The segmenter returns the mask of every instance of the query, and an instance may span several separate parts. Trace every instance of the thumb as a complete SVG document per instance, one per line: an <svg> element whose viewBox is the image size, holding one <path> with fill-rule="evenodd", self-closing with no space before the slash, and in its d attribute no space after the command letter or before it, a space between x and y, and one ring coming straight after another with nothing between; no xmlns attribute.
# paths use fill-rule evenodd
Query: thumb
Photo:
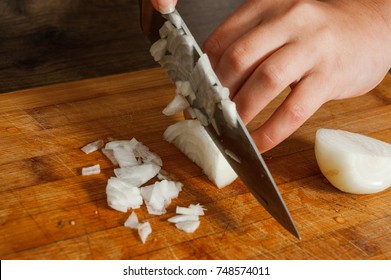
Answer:
<svg viewBox="0 0 391 280"><path fill-rule="evenodd" d="M155 9L159 11L159 12L163 14L167 14L172 12L175 10L175 6L177 2L177 0L151 0L151 2Z"/></svg>

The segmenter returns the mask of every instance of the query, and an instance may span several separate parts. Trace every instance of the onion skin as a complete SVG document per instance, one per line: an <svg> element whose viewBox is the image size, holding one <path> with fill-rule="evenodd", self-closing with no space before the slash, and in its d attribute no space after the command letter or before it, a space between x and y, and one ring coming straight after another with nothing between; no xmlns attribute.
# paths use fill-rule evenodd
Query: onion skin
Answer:
<svg viewBox="0 0 391 280"><path fill-rule="evenodd" d="M391 144L386 143L366 136L341 130L323 129L319 129L316 134L315 147L315 154L320 169L323 174L334 187L344 192L355 194L370 194L380 192L385 190L391 186Z"/></svg>

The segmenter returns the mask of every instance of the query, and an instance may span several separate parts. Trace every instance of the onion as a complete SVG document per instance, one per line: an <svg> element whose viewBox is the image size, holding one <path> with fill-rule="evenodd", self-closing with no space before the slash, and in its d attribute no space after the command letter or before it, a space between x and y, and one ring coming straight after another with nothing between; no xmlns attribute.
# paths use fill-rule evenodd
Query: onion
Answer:
<svg viewBox="0 0 391 280"><path fill-rule="evenodd" d="M100 165L98 164L95 165L87 167L83 167L82 170L82 174L83 176L87 176L91 175L100 174Z"/></svg>
<svg viewBox="0 0 391 280"><path fill-rule="evenodd" d="M143 187L141 187L141 194L145 201L147 205L147 209L150 214L160 215L166 213L165 208L170 204L172 199L178 198L179 193L182 189L182 184L178 182L163 180L159 182L155 182L154 184Z"/></svg>
<svg viewBox="0 0 391 280"><path fill-rule="evenodd" d="M185 215L181 214L183 215L177 215L172 217L168 219L169 222L174 223L182 222L187 221L197 221L199 220L199 216L197 215Z"/></svg>
<svg viewBox="0 0 391 280"><path fill-rule="evenodd" d="M221 188L230 184L237 178L237 175L226 160L217 147L204 128L198 120L183 120L185 121L178 122L168 127L164 133L164 139L173 144L201 168L208 177L217 187Z"/></svg>
<svg viewBox="0 0 391 280"><path fill-rule="evenodd" d="M330 182L335 187L344 192L359 194L365 194L376 193L385 190L391 186L391 144L387 143L359 134L340 130L324 129L319 129L316 134L315 147L316 158L320 169L323 174Z"/></svg>
<svg viewBox="0 0 391 280"><path fill-rule="evenodd" d="M139 221L137 216L135 212L133 211L126 221L125 220L124 226L128 227L132 229L137 229L139 224Z"/></svg>
<svg viewBox="0 0 391 280"><path fill-rule="evenodd" d="M133 184L138 187L145 183L157 175L161 167L159 165L152 163L147 163L143 164L129 167L126 167L114 169L114 173L118 178L127 179Z"/></svg>
<svg viewBox="0 0 391 280"><path fill-rule="evenodd" d="M176 94L174 99L167 105L163 111L163 114L167 116L171 116L177 114L181 112L190 106L190 105L186 98L181 95L177 94Z"/></svg>
<svg viewBox="0 0 391 280"><path fill-rule="evenodd" d="M104 141L100 139L88 144L81 148L82 151L87 154L91 153L98 150L103 147L104 143Z"/></svg>
<svg viewBox="0 0 391 280"><path fill-rule="evenodd" d="M139 236L140 236L142 243L145 243L148 236L152 233L152 229L150 223L148 222L144 222L146 223L140 223L137 228Z"/></svg>
<svg viewBox="0 0 391 280"><path fill-rule="evenodd" d="M168 41L165 39L161 39L152 44L152 45L150 49L150 52L156 62L162 59L166 53Z"/></svg>
<svg viewBox="0 0 391 280"><path fill-rule="evenodd" d="M186 221L182 222L179 222L175 224L177 228L184 231L188 233L193 233L199 227L200 223L200 221Z"/></svg>
<svg viewBox="0 0 391 280"><path fill-rule="evenodd" d="M176 211L177 214L191 215L195 215L200 216L204 215L204 211L205 209L199 204L193 205L195 204L190 204L188 208L179 206L177 206Z"/></svg>
<svg viewBox="0 0 391 280"><path fill-rule="evenodd" d="M169 21L166 21L163 25L159 30L159 33L161 38L166 38L171 31L175 28L173 24Z"/></svg>
<svg viewBox="0 0 391 280"><path fill-rule="evenodd" d="M223 116L228 125L232 128L236 128L238 124L238 115L236 109L236 104L229 99L225 99L221 101Z"/></svg>
<svg viewBox="0 0 391 280"><path fill-rule="evenodd" d="M135 209L140 208L143 202L142 195L141 197L140 189L127 180L113 177L108 180L106 188L107 200L109 206L114 209L121 212L127 212L129 208Z"/></svg>

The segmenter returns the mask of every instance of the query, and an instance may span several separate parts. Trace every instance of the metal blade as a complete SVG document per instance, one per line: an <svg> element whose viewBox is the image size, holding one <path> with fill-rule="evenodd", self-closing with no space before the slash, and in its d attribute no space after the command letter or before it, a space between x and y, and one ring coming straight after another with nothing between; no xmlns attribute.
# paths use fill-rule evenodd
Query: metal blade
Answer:
<svg viewBox="0 0 391 280"><path fill-rule="evenodd" d="M263 159L243 122L238 117L238 123L237 127L233 127L227 123L223 115L222 110L216 109L213 116L214 126L210 124L204 127L222 153L245 185L254 196L263 206L281 225L295 236L300 239L300 236L296 228L288 210L272 177ZM140 4L141 19L141 26L143 31L152 43L160 39L159 30L162 25L166 20L162 15L154 10L151 5L149 0L139 0ZM199 102L206 95L197 95L198 101L191 105L205 113L205 109L202 106L203 102ZM195 41L194 50L195 62L203 55L201 49ZM182 28L186 35L192 36L184 21L182 21ZM176 10L176 16L179 16Z"/></svg>

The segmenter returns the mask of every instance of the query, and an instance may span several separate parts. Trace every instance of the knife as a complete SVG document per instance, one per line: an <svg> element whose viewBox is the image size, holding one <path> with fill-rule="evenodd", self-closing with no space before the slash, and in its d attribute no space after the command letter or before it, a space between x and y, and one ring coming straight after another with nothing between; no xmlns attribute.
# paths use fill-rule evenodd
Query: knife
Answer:
<svg viewBox="0 0 391 280"><path fill-rule="evenodd" d="M298 231L276 185L273 178L242 120L238 115L235 126L229 122L218 104L211 110L205 107L209 100L204 99L211 98L201 92L205 87L199 90L195 89L196 101L191 104L191 107L196 109L204 114L208 121L204 126L209 135L247 188L276 221L280 223L284 228L295 236L300 239ZM176 10L172 13L167 15L162 15L153 8L149 0L139 0L140 10L140 22L142 30L152 44L161 39L161 34L158 32L166 21L176 24L181 36L185 35L192 40L193 46L193 50L192 54L195 67L202 56L204 59L206 55L202 52L184 21ZM206 78L206 82L210 82L209 87L213 89L219 88L223 88L211 68L204 71L216 77L215 80ZM192 71L185 71L191 80ZM175 82L176 78L171 75L171 79Z"/></svg>

